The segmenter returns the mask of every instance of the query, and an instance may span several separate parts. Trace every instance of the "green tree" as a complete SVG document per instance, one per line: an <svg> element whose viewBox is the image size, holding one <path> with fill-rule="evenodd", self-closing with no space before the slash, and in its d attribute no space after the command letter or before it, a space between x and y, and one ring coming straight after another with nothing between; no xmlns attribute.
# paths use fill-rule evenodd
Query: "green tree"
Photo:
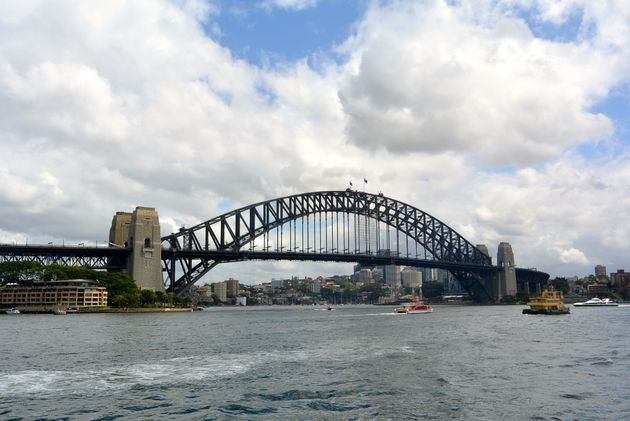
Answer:
<svg viewBox="0 0 630 421"><path fill-rule="evenodd" d="M0 263L0 285L15 283L20 284L28 281L41 279L42 272L44 268L42 265L36 262L29 261L25 262L6 262Z"/></svg>
<svg viewBox="0 0 630 421"><path fill-rule="evenodd" d="M516 301L521 304L526 304L529 300L529 294L528 294L525 292L518 292L515 297Z"/></svg>
<svg viewBox="0 0 630 421"><path fill-rule="evenodd" d="M141 290L141 301L143 305L152 305L159 301L155 292L151 290Z"/></svg>
<svg viewBox="0 0 630 421"><path fill-rule="evenodd" d="M554 288L555 290L560 291L564 294L566 294L570 291L570 287L566 278L561 277L557 277L551 280L550 279L550 283Z"/></svg>
<svg viewBox="0 0 630 421"><path fill-rule="evenodd" d="M157 291L155 292L156 296L156 302L161 303L165 303L167 302L167 298L165 293L161 291Z"/></svg>

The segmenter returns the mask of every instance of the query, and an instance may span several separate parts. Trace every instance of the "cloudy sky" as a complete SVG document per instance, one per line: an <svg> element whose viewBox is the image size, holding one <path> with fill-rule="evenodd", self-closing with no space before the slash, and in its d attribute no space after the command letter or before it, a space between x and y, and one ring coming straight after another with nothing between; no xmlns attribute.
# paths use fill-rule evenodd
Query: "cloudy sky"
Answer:
<svg viewBox="0 0 630 421"><path fill-rule="evenodd" d="M369 179L368 189L407 202L439 218L474 243L487 243L493 253L501 240L512 243L518 267L536 267L555 276L587 275L596 263L630 270L630 2L619 0L425 0L412 1L326 0L215 0L53 1L17 0L0 2L0 242L105 242L113 213L140 205L157 207L165 233L200 222L238 206L297 192L344 189L350 180ZM250 282L284 276L348 273L350 265L282 263L225 265L208 276L208 282L231 276Z"/></svg>

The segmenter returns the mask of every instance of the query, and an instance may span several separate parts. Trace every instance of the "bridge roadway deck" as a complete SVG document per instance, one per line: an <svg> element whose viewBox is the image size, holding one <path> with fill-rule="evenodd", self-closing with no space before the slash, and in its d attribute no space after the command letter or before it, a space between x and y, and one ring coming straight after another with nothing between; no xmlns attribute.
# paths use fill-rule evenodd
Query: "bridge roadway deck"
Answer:
<svg viewBox="0 0 630 421"><path fill-rule="evenodd" d="M485 265L466 263L429 260L398 256L382 256L366 254L320 253L312 252L308 253L300 252L237 251L213 250L182 250L162 249L162 260L168 260L174 258L178 259L187 258L192 259L217 260L228 262L255 260L285 260L318 261L357 263L368 265L393 265L432 268L451 270L468 270L492 273L499 271L499 267Z"/></svg>
<svg viewBox="0 0 630 421"><path fill-rule="evenodd" d="M381 256L362 254L320 253L249 251L183 250L163 249L161 250L162 260L179 259L186 258L191 259L220 260L224 262L233 262L253 260L290 260L313 261L327 261L351 263L359 263L369 265L394 265L433 268L449 270L468 270L477 272L496 273L501 269L496 266L491 266L420 259L400 256ZM53 264L83 266L102 269L122 269L126 267L126 260L131 251L129 248L113 247L88 247L73 245L28 245L0 244L0 262L33 260L45 264ZM517 278L521 283L523 279L539 280L546 276L545 281L549 275L533 269L516 268Z"/></svg>

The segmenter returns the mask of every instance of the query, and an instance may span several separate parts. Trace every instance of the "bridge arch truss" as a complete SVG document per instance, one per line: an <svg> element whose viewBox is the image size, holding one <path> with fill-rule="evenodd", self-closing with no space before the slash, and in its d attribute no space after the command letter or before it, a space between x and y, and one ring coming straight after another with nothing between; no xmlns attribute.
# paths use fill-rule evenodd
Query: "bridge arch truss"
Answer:
<svg viewBox="0 0 630 421"><path fill-rule="evenodd" d="M482 278L496 271L489 257L449 226L418 208L388 197L348 189L344 191L324 191L299 194L269 200L242 207L162 238L162 250L163 268L166 273L166 286L177 293L185 291L219 263L258 259L320 260L400 264L421 267L439 267L449 269L469 292L492 299L489 287Z"/></svg>

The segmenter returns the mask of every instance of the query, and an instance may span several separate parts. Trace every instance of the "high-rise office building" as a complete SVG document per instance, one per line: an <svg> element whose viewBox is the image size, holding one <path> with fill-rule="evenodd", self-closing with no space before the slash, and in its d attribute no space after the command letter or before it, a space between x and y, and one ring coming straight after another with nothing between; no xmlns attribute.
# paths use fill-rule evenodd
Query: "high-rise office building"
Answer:
<svg viewBox="0 0 630 421"><path fill-rule="evenodd" d="M422 288L422 273L415 268L411 267L407 267L402 270L401 276L402 278L402 285L406 288Z"/></svg>
<svg viewBox="0 0 630 421"><path fill-rule="evenodd" d="M225 282L218 282L220 283L216 283L212 284L213 294L222 302L226 302L227 300L227 283Z"/></svg>
<svg viewBox="0 0 630 421"><path fill-rule="evenodd" d="M607 276L608 275L607 272L606 266L600 265L596 265L594 269L594 273L596 278L603 278Z"/></svg>
<svg viewBox="0 0 630 421"><path fill-rule="evenodd" d="M239 281L232 278L229 278L229 279L225 281L226 285L226 290L228 298L229 297L235 297L238 295L239 291Z"/></svg>
<svg viewBox="0 0 630 421"><path fill-rule="evenodd" d="M399 289L401 285L400 270L400 266L396 265L386 265L382 268L384 268L384 276L385 282L390 288L395 289Z"/></svg>

